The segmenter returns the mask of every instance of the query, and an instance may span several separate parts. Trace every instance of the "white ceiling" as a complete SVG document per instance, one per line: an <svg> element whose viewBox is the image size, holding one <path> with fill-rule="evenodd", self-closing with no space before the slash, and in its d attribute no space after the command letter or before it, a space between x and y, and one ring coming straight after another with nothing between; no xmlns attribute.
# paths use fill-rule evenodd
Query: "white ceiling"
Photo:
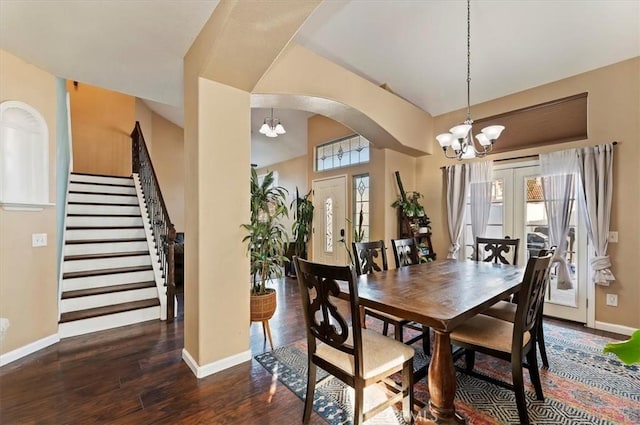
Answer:
<svg viewBox="0 0 640 425"><path fill-rule="evenodd" d="M152 109L176 123L182 124L182 59L219 0L139 0L135 1L85 0L54 0L42 1L0 0L0 47L58 76L130 94L147 100ZM386 83L391 90L435 116L466 105L466 2L459 0L414 0L350 1L330 0L322 3L296 36L295 41L377 84ZM471 104L492 99L640 55L640 0L473 0L471 6ZM287 134L270 141L261 140L257 131L268 110L253 110L252 118L252 161L262 166L307 153L299 141L306 139L306 114L283 109L275 112L285 123Z"/></svg>

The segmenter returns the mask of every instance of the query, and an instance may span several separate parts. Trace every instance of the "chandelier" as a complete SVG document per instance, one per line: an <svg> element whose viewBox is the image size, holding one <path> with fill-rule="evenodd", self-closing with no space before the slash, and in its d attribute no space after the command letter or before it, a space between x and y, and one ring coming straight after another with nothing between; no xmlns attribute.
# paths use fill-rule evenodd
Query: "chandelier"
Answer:
<svg viewBox="0 0 640 425"><path fill-rule="evenodd" d="M436 138L442 148L446 158L455 158L460 160L486 156L492 149L493 145L498 138L505 127L501 125L493 125L482 129L480 133L475 136L480 147L477 149L472 137L472 128L473 122L470 111L470 7L470 0L467 0L467 107L467 117L463 124L458 125L451 128L448 133L439 134Z"/></svg>
<svg viewBox="0 0 640 425"><path fill-rule="evenodd" d="M259 128L259 133L266 135L267 137L274 138L281 134L285 134L286 131L281 123L279 119L273 117L273 108L271 108L271 116L264 119L264 124Z"/></svg>

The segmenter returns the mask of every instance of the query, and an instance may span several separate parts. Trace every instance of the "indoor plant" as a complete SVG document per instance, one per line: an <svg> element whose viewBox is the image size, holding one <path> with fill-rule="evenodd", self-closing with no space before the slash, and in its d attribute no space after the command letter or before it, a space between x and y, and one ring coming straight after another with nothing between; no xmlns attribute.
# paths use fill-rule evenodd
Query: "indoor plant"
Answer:
<svg viewBox="0 0 640 425"><path fill-rule="evenodd" d="M307 260L307 245L312 228L311 226L313 218L314 208L311 198L311 190L301 198L297 187L296 188L296 197L291 203L290 208L294 213L294 221L292 225L292 231L293 241L289 244L290 248L287 250L291 257L294 255ZM290 274L295 275L294 267L290 267Z"/></svg>
<svg viewBox="0 0 640 425"><path fill-rule="evenodd" d="M282 217L288 217L288 210L286 204L287 189L279 186L273 186L274 180L273 172L269 172L260 183L256 171L252 167L250 184L251 190L251 208L250 223L241 226L249 232L242 240L248 242L247 251L250 256L251 288L251 320L264 322L272 317L276 307L275 289L265 287L270 278L279 278L283 276L283 266L289 260L285 257L284 252L288 239L285 229L281 222Z"/></svg>
<svg viewBox="0 0 640 425"><path fill-rule="evenodd" d="M408 217L420 216L424 216L424 209L419 200L424 196L418 192L412 191L406 193L406 197L401 197L390 205L395 208L400 208L404 214Z"/></svg>
<svg viewBox="0 0 640 425"><path fill-rule="evenodd" d="M400 209L404 216L414 219L412 221L415 225L414 233L426 233L430 232L430 221L426 214L423 206L421 205L420 200L423 196L420 192L411 191L406 193L391 204L392 207Z"/></svg>

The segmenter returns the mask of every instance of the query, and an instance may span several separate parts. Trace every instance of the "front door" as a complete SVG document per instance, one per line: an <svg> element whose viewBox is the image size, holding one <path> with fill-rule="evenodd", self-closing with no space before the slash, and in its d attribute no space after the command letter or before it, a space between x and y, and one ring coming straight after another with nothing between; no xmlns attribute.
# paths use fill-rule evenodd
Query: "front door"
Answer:
<svg viewBox="0 0 640 425"><path fill-rule="evenodd" d="M347 180L346 175L332 178L316 180L312 181L314 210L312 244L312 258L314 262L335 265L347 265L347 247L344 242L347 216L346 205L346 196Z"/></svg>

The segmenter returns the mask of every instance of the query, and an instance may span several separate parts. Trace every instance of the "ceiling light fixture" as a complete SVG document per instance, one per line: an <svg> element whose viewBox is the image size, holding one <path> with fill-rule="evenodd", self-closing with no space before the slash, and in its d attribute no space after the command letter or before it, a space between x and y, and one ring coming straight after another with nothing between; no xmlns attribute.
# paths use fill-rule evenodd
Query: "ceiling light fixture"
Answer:
<svg viewBox="0 0 640 425"><path fill-rule="evenodd" d="M472 137L472 126L473 122L470 111L470 12L470 0L467 0L467 118L464 123L451 128L448 133L439 134L436 138L443 150L446 158L456 158L459 160L470 159L476 157L485 157L492 149L493 145L498 138L505 127L501 125L493 125L482 129L480 133L475 136L481 148L477 149Z"/></svg>
<svg viewBox="0 0 640 425"><path fill-rule="evenodd" d="M259 133L266 135L267 137L274 138L282 134L287 133L279 119L273 119L273 108L271 108L271 116L264 119L264 123L259 130Z"/></svg>

